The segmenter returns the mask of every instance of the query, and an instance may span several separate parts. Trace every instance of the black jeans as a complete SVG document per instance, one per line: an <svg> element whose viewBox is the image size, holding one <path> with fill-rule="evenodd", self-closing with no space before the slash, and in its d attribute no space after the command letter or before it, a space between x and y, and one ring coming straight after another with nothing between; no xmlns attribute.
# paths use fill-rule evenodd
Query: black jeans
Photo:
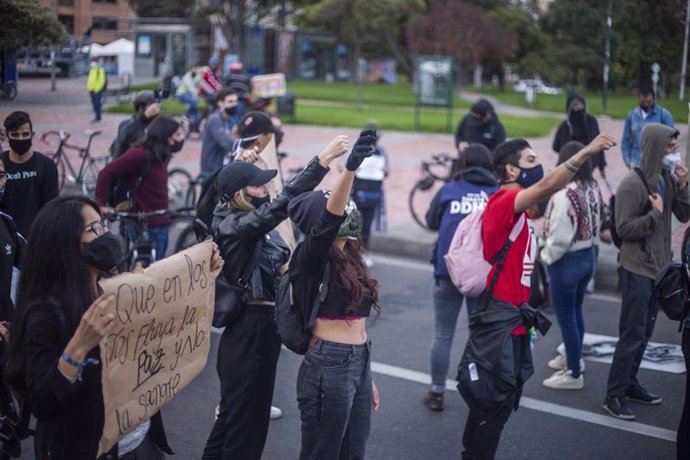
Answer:
<svg viewBox="0 0 690 460"><path fill-rule="evenodd" d="M202 458L206 460L216 459L259 460L263 451L268 430L277 363L280 352L280 340L274 318L274 307L262 306L246 306L241 316L225 328L219 345L217 367L221 385L221 398L219 414L207 441Z"/></svg>
<svg viewBox="0 0 690 460"><path fill-rule="evenodd" d="M516 399L519 400L522 390L522 382L518 382L517 392L507 399L497 408L492 408L486 411L471 409L467 419L463 435L463 451L461 456L462 460L494 460L503 428L515 408ZM523 356L530 353L530 335L512 335L515 371L518 376Z"/></svg>
<svg viewBox="0 0 690 460"><path fill-rule="evenodd" d="M690 379L686 373L686 377L685 398L683 410L678 428L677 441L677 460L690 460ZM690 328L685 327L682 336L682 348L686 369L690 371Z"/></svg>
<svg viewBox="0 0 690 460"><path fill-rule="evenodd" d="M653 333L657 314L657 307L649 308L649 302L654 286L655 280L620 268L619 272L621 285L621 293L622 301L619 326L619 336L609 373L607 385L607 396L623 397L630 386L639 386L637 375L647 344Z"/></svg>
<svg viewBox="0 0 690 460"><path fill-rule="evenodd" d="M302 442L300 460L361 460L365 458L365 449L370 430L372 406L372 378L370 368L370 342L360 345L349 345L319 340L308 349L304 357L297 379L297 395L301 418Z"/></svg>

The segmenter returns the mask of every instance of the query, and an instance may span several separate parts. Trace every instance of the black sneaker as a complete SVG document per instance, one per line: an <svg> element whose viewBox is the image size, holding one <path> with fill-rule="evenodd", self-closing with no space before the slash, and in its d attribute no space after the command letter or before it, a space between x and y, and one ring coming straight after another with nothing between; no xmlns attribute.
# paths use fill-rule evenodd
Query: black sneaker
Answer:
<svg viewBox="0 0 690 460"><path fill-rule="evenodd" d="M630 386L626 393L626 399L633 402L650 405L657 405L661 404L662 400L660 396L651 393L644 388L640 386Z"/></svg>
<svg viewBox="0 0 690 460"><path fill-rule="evenodd" d="M437 393L429 391L425 397L424 401L428 408L433 411L443 411L444 407L444 393Z"/></svg>
<svg viewBox="0 0 690 460"><path fill-rule="evenodd" d="M635 419L635 414L622 397L607 396L603 405L603 409L612 416L619 419L624 420L630 421Z"/></svg>

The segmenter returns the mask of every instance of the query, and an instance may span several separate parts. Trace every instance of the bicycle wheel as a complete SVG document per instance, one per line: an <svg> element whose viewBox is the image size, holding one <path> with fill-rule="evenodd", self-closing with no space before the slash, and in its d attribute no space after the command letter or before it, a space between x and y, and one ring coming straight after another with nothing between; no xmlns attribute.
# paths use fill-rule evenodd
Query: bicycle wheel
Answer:
<svg viewBox="0 0 690 460"><path fill-rule="evenodd" d="M411 190L408 197L408 207L413 220L424 229L428 229L426 223L425 215L428 210L432 200L435 195L444 183L442 181L436 180L431 176L426 176L418 181Z"/></svg>
<svg viewBox="0 0 690 460"><path fill-rule="evenodd" d="M181 230L177 239L176 243L174 247L176 253L197 244L197 238L193 226L192 222L190 221L185 228Z"/></svg>
<svg viewBox="0 0 690 460"><path fill-rule="evenodd" d="M82 189L82 193L86 196L93 198L95 197L95 191L98 174L99 170L94 161L86 165L82 174L81 183Z"/></svg>
<svg viewBox="0 0 690 460"><path fill-rule="evenodd" d="M58 177L58 184L59 192L63 190L65 179L65 167L64 160L61 155L56 155L52 157L56 165Z"/></svg>
<svg viewBox="0 0 690 460"><path fill-rule="evenodd" d="M187 193L192 179L191 174L186 169L177 167L169 170L168 175L168 185L169 209L175 209L186 206Z"/></svg>
<svg viewBox="0 0 690 460"><path fill-rule="evenodd" d="M191 182L189 187L187 191L185 202L185 206L190 207L195 207L197 203L198 196L200 195L201 189L201 181L195 180Z"/></svg>

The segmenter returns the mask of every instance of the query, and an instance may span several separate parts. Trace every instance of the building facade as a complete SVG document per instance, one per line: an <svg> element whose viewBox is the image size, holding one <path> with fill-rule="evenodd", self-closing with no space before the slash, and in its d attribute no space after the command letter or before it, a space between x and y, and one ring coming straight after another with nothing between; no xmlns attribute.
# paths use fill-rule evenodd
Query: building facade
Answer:
<svg viewBox="0 0 690 460"><path fill-rule="evenodd" d="M41 0L44 4L53 10L61 23L65 26L67 33L77 38L88 38L89 34L91 42L103 44L111 42L119 38L133 39L133 20L136 16L134 12L130 7L127 0Z"/></svg>

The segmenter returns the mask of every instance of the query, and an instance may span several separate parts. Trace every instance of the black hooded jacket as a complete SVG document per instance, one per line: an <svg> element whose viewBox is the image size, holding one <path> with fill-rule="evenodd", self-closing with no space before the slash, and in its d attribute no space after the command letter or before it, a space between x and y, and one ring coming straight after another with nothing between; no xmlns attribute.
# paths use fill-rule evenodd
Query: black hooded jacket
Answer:
<svg viewBox="0 0 690 460"><path fill-rule="evenodd" d="M491 120L484 122L474 117L470 114L465 115L458 126L455 136L455 143L456 147L460 142L474 143L478 143L482 144L492 151L501 143L506 140L505 130L496 113L492 109L491 114Z"/></svg>
<svg viewBox="0 0 690 460"><path fill-rule="evenodd" d="M559 127L553 142L552 148L555 152L559 152L564 145L571 141L578 141L585 145L589 144L600 132L596 118L587 113L587 106L585 98L576 93L569 93L567 98L566 115L565 119ZM603 170L607 165L603 151L599 152L592 156L593 166ZM572 110L577 101L582 102L585 108L578 112Z"/></svg>

